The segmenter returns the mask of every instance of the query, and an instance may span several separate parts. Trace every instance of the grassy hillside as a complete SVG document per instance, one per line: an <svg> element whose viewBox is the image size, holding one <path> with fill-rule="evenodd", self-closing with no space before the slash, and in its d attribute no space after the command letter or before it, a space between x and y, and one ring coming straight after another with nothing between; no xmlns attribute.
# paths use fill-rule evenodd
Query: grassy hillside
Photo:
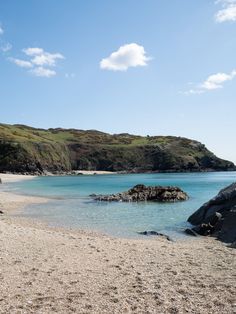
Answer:
<svg viewBox="0 0 236 314"><path fill-rule="evenodd" d="M139 172L144 171L187 171L236 170L233 163L218 158L212 153L206 149L204 145L198 142L184 138L168 136L166 137L162 136L144 137L127 134L117 134L113 135L93 130L88 131L71 129L60 129L62 128L44 130L21 125L12 125L0 124L0 171L25 172L34 172L41 173L45 170L55 172L77 170L94 170L127 171Z"/></svg>

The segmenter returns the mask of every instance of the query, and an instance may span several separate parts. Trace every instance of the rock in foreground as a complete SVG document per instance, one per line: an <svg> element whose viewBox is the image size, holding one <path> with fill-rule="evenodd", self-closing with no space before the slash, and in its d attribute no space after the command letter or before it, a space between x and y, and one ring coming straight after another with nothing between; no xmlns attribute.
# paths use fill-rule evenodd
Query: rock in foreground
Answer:
<svg viewBox="0 0 236 314"><path fill-rule="evenodd" d="M229 243L234 243L236 240L236 183L234 183L220 191L217 196L212 199L199 208L195 213L188 218L188 221L192 224L196 226L192 229L188 229L187 233L191 234L211 235L224 242Z"/></svg>
<svg viewBox="0 0 236 314"><path fill-rule="evenodd" d="M188 195L178 187L173 187L169 186L165 187L161 186L146 186L141 184L135 186L128 191L115 194L107 195L91 195L95 200L104 201L111 201L130 202L149 201L168 202L183 201L188 199Z"/></svg>

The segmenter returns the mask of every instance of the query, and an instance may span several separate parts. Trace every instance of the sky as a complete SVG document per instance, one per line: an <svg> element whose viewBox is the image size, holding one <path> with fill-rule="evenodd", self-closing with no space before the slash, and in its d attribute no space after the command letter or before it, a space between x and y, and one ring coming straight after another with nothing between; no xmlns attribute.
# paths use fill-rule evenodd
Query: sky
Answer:
<svg viewBox="0 0 236 314"><path fill-rule="evenodd" d="M236 0L199 0L195 1L183 0L139 0L101 0L97 1L87 0L23 0L0 0L0 123L24 124L42 128L58 127L84 129L94 129L111 133L127 133L143 135L170 135L191 138L202 142L219 157L236 162L235 136L236 98Z"/></svg>

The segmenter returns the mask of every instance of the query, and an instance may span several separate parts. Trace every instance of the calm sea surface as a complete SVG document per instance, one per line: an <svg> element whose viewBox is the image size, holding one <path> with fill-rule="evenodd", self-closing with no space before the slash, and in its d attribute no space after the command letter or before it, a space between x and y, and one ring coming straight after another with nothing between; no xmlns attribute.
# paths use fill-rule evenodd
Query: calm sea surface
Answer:
<svg viewBox="0 0 236 314"><path fill-rule="evenodd" d="M201 206L205 202L218 193L220 189L236 181L236 172L218 172L215 173L147 174L107 175L47 177L38 177L32 180L9 184L10 190L14 189L16 193L49 197L50 201L45 204L35 205L25 209L23 215L27 217L37 218L47 222L50 225L93 230L119 237L140 237L137 232L148 230L153 230L165 233L175 238L183 236L183 229L188 225L186 222L188 216ZM167 204L153 202L139 203L113 203L97 202L90 199L89 195L93 193L100 194L109 194L127 190L137 184L153 185L171 185L178 186L188 193L190 197L188 201L176 203L165 203Z"/></svg>

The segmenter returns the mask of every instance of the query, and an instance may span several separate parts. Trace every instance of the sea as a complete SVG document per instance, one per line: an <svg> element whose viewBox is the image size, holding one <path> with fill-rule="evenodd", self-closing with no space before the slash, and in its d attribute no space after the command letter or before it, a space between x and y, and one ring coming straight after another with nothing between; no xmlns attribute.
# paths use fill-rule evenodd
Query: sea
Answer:
<svg viewBox="0 0 236 314"><path fill-rule="evenodd" d="M63 227L71 229L80 229L93 231L119 238L135 238L146 237L140 235L139 232L148 231L156 231L168 235L174 239L185 238L184 230L191 225L187 223L188 217L204 203L214 196L223 188L236 181L236 172L205 172L203 173L175 173L129 174L95 175L61 176L47 176L37 177L33 179L14 183L9 183L6 188L16 193L28 195L47 197L50 200L46 203L27 206L20 214L22 216L41 220L51 226L56 227ZM89 196L92 194L110 194L125 191L138 184L143 184L153 186L161 185L164 186L178 186L189 194L189 200L181 202L169 203L147 202L132 203L95 201Z"/></svg>

